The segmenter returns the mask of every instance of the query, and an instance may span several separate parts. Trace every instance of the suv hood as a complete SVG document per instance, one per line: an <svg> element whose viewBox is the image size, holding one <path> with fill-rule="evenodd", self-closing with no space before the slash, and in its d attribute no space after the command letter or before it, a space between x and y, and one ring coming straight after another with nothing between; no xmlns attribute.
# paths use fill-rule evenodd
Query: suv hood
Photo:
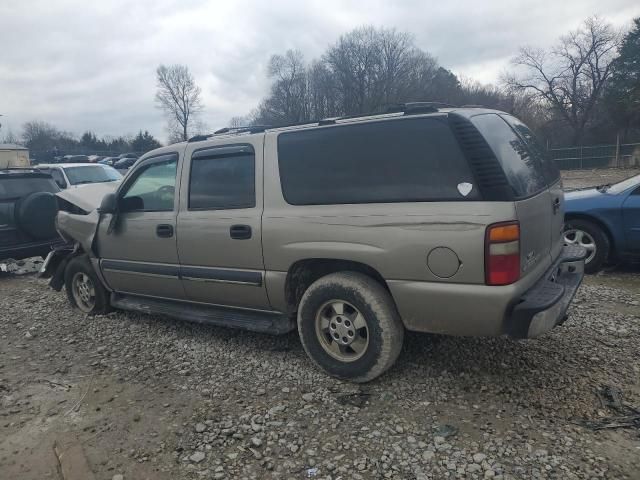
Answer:
<svg viewBox="0 0 640 480"><path fill-rule="evenodd" d="M59 192L55 195L89 213L99 207L104 196L108 193L115 192L121 181L115 181L109 182L80 185L74 188L67 189Z"/></svg>

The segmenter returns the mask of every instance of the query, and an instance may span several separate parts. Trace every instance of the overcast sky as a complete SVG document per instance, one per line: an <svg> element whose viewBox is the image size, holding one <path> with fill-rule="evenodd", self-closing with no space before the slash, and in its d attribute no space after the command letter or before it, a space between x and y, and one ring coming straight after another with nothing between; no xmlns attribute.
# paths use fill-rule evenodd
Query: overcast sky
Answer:
<svg viewBox="0 0 640 480"><path fill-rule="evenodd" d="M36 118L78 135L90 129L99 136L131 134L145 128L165 142L167 136L161 112L155 106L155 68L161 63L180 63L188 65L202 89L205 108L203 120L212 130L226 125L232 116L247 114L269 90L265 67L270 56L292 48L301 50L308 60L318 56L342 34L362 25L393 27L414 34L417 46L433 54L446 69L485 82L496 82L520 44L548 46L568 30L575 29L586 16L598 14L620 28L627 27L634 16L640 15L639 0L540 0L536 2L457 0L440 1L408 0L329 1L301 0L282 1L130 0L73 1L69 0L0 0L0 115L0 139L9 128L18 135L23 122Z"/></svg>

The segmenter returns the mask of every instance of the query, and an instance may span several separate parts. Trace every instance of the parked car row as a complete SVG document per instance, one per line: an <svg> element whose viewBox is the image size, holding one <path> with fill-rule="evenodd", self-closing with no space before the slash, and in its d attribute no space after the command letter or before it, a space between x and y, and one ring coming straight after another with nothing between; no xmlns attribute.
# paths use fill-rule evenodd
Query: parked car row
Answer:
<svg viewBox="0 0 640 480"><path fill-rule="evenodd" d="M129 168L134 161L138 158L138 155L134 153L125 153L115 156L85 155L67 155L54 157L52 163L98 163L111 166L116 166L120 161L120 166L115 168L122 169L120 170Z"/></svg>
<svg viewBox="0 0 640 480"><path fill-rule="evenodd" d="M34 167L39 171L50 174L61 190L85 184L108 182L115 182L122 179L122 174L112 167L107 165L87 163L63 163L59 164L41 164Z"/></svg>

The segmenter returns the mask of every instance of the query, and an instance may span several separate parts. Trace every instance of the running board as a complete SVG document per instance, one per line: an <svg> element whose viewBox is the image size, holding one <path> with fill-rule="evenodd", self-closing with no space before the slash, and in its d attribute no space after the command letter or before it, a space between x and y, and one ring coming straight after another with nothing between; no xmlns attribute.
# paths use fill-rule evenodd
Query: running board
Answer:
<svg viewBox="0 0 640 480"><path fill-rule="evenodd" d="M110 303L114 308L151 314L158 314L182 320L215 325L277 335L285 334L295 329L295 323L289 318L280 312L270 312L240 309L218 306L197 304L172 300L166 300L141 296L111 293Z"/></svg>

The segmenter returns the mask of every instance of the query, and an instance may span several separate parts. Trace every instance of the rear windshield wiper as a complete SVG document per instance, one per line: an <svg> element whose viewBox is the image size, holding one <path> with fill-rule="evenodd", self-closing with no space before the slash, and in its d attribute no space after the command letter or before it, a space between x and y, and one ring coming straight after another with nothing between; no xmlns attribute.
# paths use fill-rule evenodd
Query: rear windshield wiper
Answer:
<svg viewBox="0 0 640 480"><path fill-rule="evenodd" d="M605 192L611 185L611 183L607 183L609 184L604 184L596 186L595 188L599 191Z"/></svg>

